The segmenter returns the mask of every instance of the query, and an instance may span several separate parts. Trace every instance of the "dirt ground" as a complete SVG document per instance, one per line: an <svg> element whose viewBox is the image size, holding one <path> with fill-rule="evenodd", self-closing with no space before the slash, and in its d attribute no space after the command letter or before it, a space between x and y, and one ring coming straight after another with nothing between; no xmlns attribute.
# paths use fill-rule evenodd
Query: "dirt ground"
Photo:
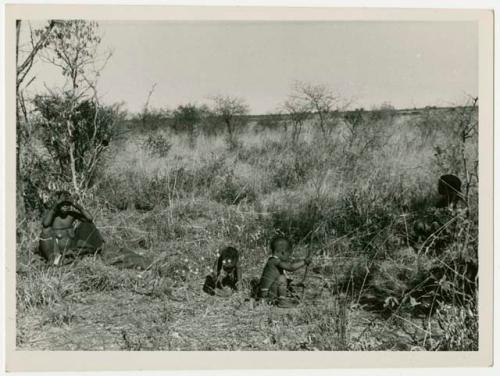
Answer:
<svg viewBox="0 0 500 376"><path fill-rule="evenodd" d="M376 350L384 349L401 350L419 350L416 339L425 340L425 332L415 319L402 321L387 320L378 314L364 310L359 306L348 302L344 308L339 297L332 296L326 291L319 296L306 289L302 302L296 308L283 309L259 303L248 297L248 291L238 292L227 298L207 295L201 289L204 279L200 277L183 286L154 286L133 291L122 289L107 291L79 291L65 297L63 301L26 311L17 318L18 331L17 346L20 350L231 350ZM147 278L143 272L119 271L138 278ZM101 263L89 258L85 263ZM323 314L326 309L330 315Z"/></svg>

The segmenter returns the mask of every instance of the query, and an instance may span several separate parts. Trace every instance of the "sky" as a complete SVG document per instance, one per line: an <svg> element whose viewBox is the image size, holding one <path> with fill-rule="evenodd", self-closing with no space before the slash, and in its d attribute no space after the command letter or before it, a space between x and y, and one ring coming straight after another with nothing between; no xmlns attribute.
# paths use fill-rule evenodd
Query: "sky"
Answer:
<svg viewBox="0 0 500 376"><path fill-rule="evenodd" d="M126 109L133 112L140 111L153 84L157 84L150 101L151 107L172 109L184 103L209 103L211 96L219 94L243 97L254 115L274 112L289 94L294 81L327 85L338 95L356 107L372 108L387 101L398 108L423 107L427 105L445 106L460 103L466 95L478 95L478 38L476 22L399 22L395 21L275 22L192 22L126 21L122 22L101 22L102 48L110 48L115 52L102 72L98 87L103 103L124 102ZM37 77L30 90L42 91L61 82L59 71L39 60L33 69Z"/></svg>

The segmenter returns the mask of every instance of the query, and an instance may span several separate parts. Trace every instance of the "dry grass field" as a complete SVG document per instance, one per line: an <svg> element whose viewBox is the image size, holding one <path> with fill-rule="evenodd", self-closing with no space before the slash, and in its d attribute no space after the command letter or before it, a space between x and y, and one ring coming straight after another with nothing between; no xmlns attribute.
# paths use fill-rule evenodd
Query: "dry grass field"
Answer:
<svg viewBox="0 0 500 376"><path fill-rule="evenodd" d="M82 198L82 204L91 211L108 247L128 247L152 261L145 271L107 265L100 256L87 257L57 268L48 266L34 253L41 227L39 218L34 215L18 226L17 273L17 349L26 350L477 350L477 179L469 179L469 210L434 209L439 175L447 173L470 175L477 157L477 139L460 140L456 128L461 108L371 116L354 132L341 123L326 138L310 123L296 143L282 127L262 129L254 120L238 136L238 147L228 148L223 136L199 135L193 146L185 135L161 128L149 133L133 129L111 143L98 170L95 184ZM309 250L314 256L297 308L283 309L255 303L249 296L249 280L259 277L269 254L269 240L279 232L292 239L295 257L304 257ZM201 288L220 248L230 244L240 250L244 289L227 298L206 295ZM302 280L304 269L294 272L294 280Z"/></svg>

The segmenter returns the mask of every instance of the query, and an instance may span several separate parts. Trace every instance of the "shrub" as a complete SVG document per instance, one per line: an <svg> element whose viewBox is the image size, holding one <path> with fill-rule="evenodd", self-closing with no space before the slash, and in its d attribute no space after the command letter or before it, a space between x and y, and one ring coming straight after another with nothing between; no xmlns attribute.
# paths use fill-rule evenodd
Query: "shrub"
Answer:
<svg viewBox="0 0 500 376"><path fill-rule="evenodd" d="M442 351L477 351L479 344L478 336L479 332L479 320L477 306L475 303L462 306L456 306L448 304L439 303L439 307L436 313L439 325L443 331L443 338L440 339L438 349Z"/></svg>
<svg viewBox="0 0 500 376"><path fill-rule="evenodd" d="M318 154L314 152L308 144L304 143L298 143L294 146L289 146L281 153L276 153L265 161L267 169L272 172L271 179L274 188L292 188L305 183L311 176L312 171L319 162ZM268 147L272 145L271 143Z"/></svg>
<svg viewBox="0 0 500 376"><path fill-rule="evenodd" d="M284 122L281 119L279 115L269 114L270 115L265 115L260 117L257 122L256 125L256 131L273 130L278 130L279 127L283 125Z"/></svg>
<svg viewBox="0 0 500 376"><path fill-rule="evenodd" d="M166 109L150 108L137 114L132 115L128 120L124 122L128 129L135 131L144 132L150 132L154 133L160 129L166 129L169 127L173 127L174 125L171 112Z"/></svg>
<svg viewBox="0 0 500 376"><path fill-rule="evenodd" d="M209 115L209 109L205 106L198 106L189 103L187 104L178 106L176 110L173 113L173 125L176 132L188 133L188 143L191 148L195 146L197 134L199 133L199 128Z"/></svg>
<svg viewBox="0 0 500 376"><path fill-rule="evenodd" d="M57 164L52 164L50 171L44 171L45 174L59 175L66 182L76 181L80 188L87 189L95 172L96 165L105 149L114 135L115 130L113 126L117 120L123 117L118 106L103 107L98 105L94 100L90 99L79 100L73 97L71 93L67 92L61 95L36 96L33 100L37 115L34 120L38 129L40 138L46 151ZM77 176L72 176L73 167Z"/></svg>
<svg viewBox="0 0 500 376"><path fill-rule="evenodd" d="M172 146L172 144L168 141L164 135L160 133L150 134L145 140L143 144L144 148L153 156L157 156L163 158L167 156Z"/></svg>
<svg viewBox="0 0 500 376"><path fill-rule="evenodd" d="M392 254L390 258L376 262L371 271L371 277L366 289L369 291L364 298L379 308L391 309L397 305L400 309L402 304L410 310L418 309L417 305L424 304L420 300L423 295L427 293L429 288L435 281L429 279L434 263L424 255L419 255L411 248L402 248ZM424 305L429 309L430 305L427 301Z"/></svg>
<svg viewBox="0 0 500 376"><path fill-rule="evenodd" d="M212 112L212 116L215 120L224 125L227 132L225 138L227 144L230 150L234 150L240 146L238 139L238 135L248 122L247 115L249 111L249 108L244 99L236 97L217 95L212 98L213 103Z"/></svg>
<svg viewBox="0 0 500 376"><path fill-rule="evenodd" d="M211 195L216 201L225 203L231 205L236 205L243 201L252 202L256 200L256 194L249 183L246 183L242 181L234 175L233 171L228 171L222 176L218 176L212 186Z"/></svg>
<svg viewBox="0 0 500 376"><path fill-rule="evenodd" d="M475 299L477 286L477 244L468 220L460 217L455 217L452 222L440 228L442 232L435 231L418 250L408 247L389 252L385 257L374 257L366 274L361 300L373 308L394 311L406 312L414 314L434 312L441 303L465 306Z"/></svg>

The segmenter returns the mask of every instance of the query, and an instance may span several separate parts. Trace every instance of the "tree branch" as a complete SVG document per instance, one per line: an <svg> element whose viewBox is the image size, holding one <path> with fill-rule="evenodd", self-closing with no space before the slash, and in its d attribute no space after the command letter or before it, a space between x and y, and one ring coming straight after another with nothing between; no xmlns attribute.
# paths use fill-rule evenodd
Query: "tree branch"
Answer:
<svg viewBox="0 0 500 376"><path fill-rule="evenodd" d="M38 41L24 61L17 68L17 72L18 78L16 83L16 87L19 87L26 75L26 73L22 76L22 80L19 79L19 75L23 72L30 69L37 54L44 46L51 32L55 25L55 21L50 21L49 25L48 25ZM17 31L19 34L20 30L20 22L19 27Z"/></svg>

